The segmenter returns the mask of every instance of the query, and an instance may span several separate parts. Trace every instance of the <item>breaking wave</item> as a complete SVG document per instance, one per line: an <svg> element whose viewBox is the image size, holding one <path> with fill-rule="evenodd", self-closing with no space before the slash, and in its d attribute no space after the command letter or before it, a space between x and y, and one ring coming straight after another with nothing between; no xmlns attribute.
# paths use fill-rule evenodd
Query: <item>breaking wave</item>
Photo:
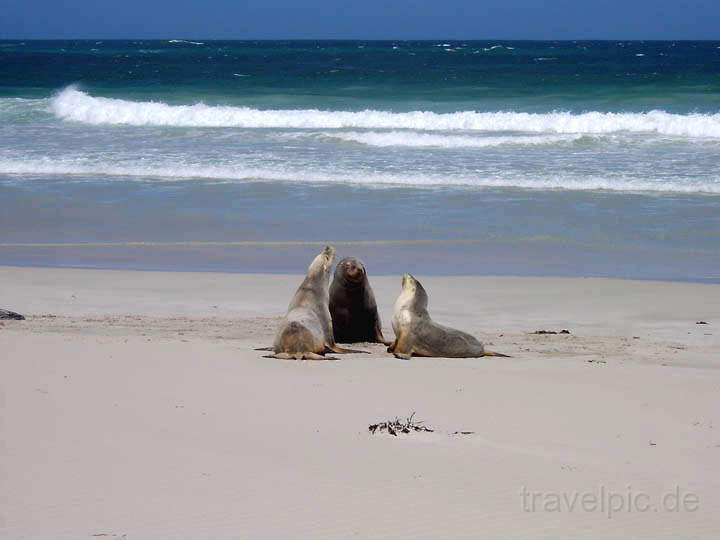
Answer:
<svg viewBox="0 0 720 540"><path fill-rule="evenodd" d="M27 177L51 175L83 178L120 177L140 180L158 180L171 181L201 179L219 182L256 181L272 181L343 184L358 184L370 187L396 186L411 187L438 187L451 186L475 188L504 188L578 190L603 190L629 192L655 192L720 194L720 183L695 181L685 178L670 182L665 179L648 179L640 180L623 176L606 178L601 176L555 176L479 175L451 176L438 174L413 172L408 174L354 170L302 169L278 166L268 168L245 166L241 163L230 163L219 165L208 165L188 163L161 163L139 165L128 162L102 163L79 159L65 159L56 160L44 159L15 160L11 159L0 159L0 174Z"/></svg>
<svg viewBox="0 0 720 540"><path fill-rule="evenodd" d="M323 137L350 142L354 142L377 147L424 147L447 148L483 148L510 145L539 145L563 143L576 141L584 137L584 135L551 135L478 137L458 135L443 135L405 131L390 131L388 132L327 132L322 134Z"/></svg>
<svg viewBox="0 0 720 540"><path fill-rule="evenodd" d="M111 98L95 97L73 87L67 87L50 100L50 110L57 117L63 120L100 125L265 128L312 129L398 129L432 131L453 131L516 132L554 134L605 134L622 132L649 133L685 137L720 138L720 114L675 114L657 110L643 113L586 112L577 114L566 112L539 113L466 111L451 113L416 111L399 113L373 110L357 111L328 111L312 109L296 110L263 110L247 107L211 106L200 103L192 105L171 105L161 102L140 102Z"/></svg>

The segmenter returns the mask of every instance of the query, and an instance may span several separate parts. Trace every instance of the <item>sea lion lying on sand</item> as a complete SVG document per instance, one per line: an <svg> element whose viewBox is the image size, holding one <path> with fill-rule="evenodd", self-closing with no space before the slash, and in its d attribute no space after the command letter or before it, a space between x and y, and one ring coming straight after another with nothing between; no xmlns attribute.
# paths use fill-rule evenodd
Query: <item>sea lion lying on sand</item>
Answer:
<svg viewBox="0 0 720 540"><path fill-rule="evenodd" d="M330 286L329 301L329 308L332 320L333 333L335 341L341 343L372 342L389 344L382 335L381 323L374 294L369 283L365 267L361 261L352 257L348 257L341 260L336 267L333 280Z"/></svg>
<svg viewBox="0 0 720 540"><path fill-rule="evenodd" d="M427 310L428 302L428 296L422 285L411 274L405 274L402 279L402 290L395 304L394 313L392 324L396 337L395 341L388 347L388 352L392 352L398 358L409 359L413 356L438 357L471 357L494 356L508 357L506 355L485 350L483 344L470 334L435 323L431 318Z"/></svg>
<svg viewBox="0 0 720 540"><path fill-rule="evenodd" d="M272 349L275 353L267 357L286 359L306 359L320 360L333 358L324 356L326 352L344 353L365 352L342 348L337 346L333 337L331 318L328 306L329 296L330 273L336 252L333 247L327 246L313 261L309 267L305 279L297 290L288 308L287 313L278 330Z"/></svg>

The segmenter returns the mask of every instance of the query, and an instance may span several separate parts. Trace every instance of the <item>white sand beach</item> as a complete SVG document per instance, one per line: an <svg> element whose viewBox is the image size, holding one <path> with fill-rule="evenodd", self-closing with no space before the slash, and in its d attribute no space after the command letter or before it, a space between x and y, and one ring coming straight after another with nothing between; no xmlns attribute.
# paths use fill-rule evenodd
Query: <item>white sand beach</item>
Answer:
<svg viewBox="0 0 720 540"><path fill-rule="evenodd" d="M712 539L720 533L720 286L688 283L557 278L425 277L418 274L430 296L430 312L437 321L471 332L509 358L397 360L376 344L360 346L373 354L344 354L338 362L303 362L268 359L252 348L268 345L301 276L148 272L0 267L0 307L26 314L26 321L0 321L0 539L74 540L100 538L133 540L406 538L601 539ZM400 276L375 276L369 273L388 337L393 303L400 289ZM413 414L434 432L402 435L369 434L369 424ZM571 334L537 335L533 331L564 329ZM592 496L613 508L590 505Z"/></svg>

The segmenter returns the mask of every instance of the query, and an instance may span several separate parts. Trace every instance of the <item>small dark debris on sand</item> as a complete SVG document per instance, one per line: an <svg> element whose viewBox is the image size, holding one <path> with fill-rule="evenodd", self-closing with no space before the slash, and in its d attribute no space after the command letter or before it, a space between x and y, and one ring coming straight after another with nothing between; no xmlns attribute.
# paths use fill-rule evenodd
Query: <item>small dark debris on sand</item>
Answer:
<svg viewBox="0 0 720 540"><path fill-rule="evenodd" d="M12 311L1 309L0 310L0 320L4 319L7 320L25 320L24 316L18 313Z"/></svg>
<svg viewBox="0 0 720 540"><path fill-rule="evenodd" d="M407 434L413 432L434 432L434 430L426 427L422 421L414 421L415 412L412 415L403 421L396 417L393 421L387 421L371 425L367 427L371 434L386 432L396 437L398 433L402 433Z"/></svg>
<svg viewBox="0 0 720 540"><path fill-rule="evenodd" d="M475 433L476 432L470 431L456 431L451 434L452 435L470 435Z"/></svg>
<svg viewBox="0 0 720 540"><path fill-rule="evenodd" d="M694 324L699 325L705 325L709 324L708 322L704 321L698 321Z"/></svg>
<svg viewBox="0 0 720 540"><path fill-rule="evenodd" d="M570 330L564 329L559 331L547 330L537 330L533 332L532 333L532 334L539 335L548 335L567 334L571 334Z"/></svg>

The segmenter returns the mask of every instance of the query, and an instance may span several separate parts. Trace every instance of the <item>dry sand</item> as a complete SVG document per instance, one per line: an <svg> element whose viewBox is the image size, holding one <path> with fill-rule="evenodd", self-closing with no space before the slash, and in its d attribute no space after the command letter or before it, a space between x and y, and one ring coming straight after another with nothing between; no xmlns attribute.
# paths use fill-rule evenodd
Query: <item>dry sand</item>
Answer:
<svg viewBox="0 0 720 540"><path fill-rule="evenodd" d="M495 349L514 358L394 360L380 345L366 345L372 355L348 355L336 362L297 362L266 359L252 348L269 344L275 327L299 281L299 276L75 270L0 267L0 306L27 314L28 321L0 322L0 537L4 539L72 540L97 538L130 540L407 538L590 539L715 539L720 532L720 285L590 279L437 277L423 279L434 319L474 333ZM395 437L368 433L368 424L413 413L436 431ZM372 278L388 337L392 305L399 291L399 277ZM570 335L532 335L538 329L571 331ZM592 496L623 507L610 514ZM676 489L685 500L676 510Z"/></svg>

